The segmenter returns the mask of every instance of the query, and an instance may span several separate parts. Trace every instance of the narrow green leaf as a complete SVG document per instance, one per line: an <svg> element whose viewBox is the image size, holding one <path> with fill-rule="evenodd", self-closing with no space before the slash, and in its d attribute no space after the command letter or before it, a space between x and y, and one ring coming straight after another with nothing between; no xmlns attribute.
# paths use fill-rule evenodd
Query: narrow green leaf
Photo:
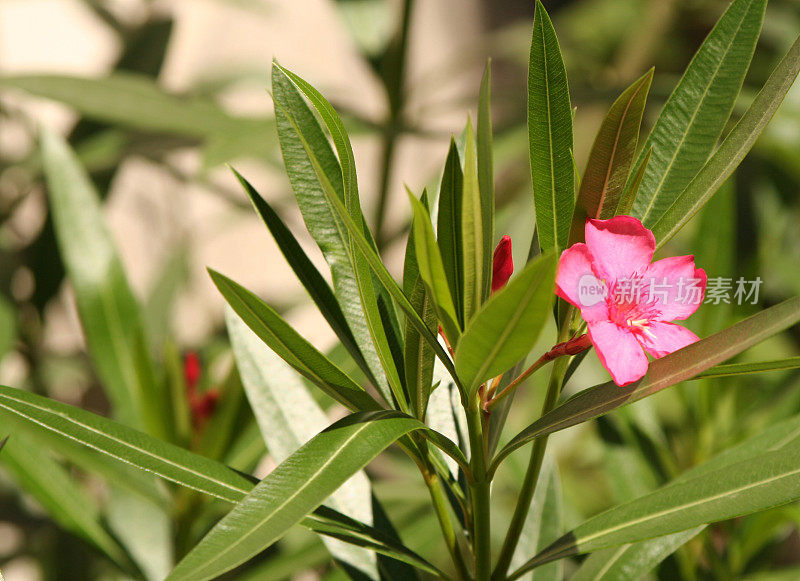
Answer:
<svg viewBox="0 0 800 581"><path fill-rule="evenodd" d="M626 89L614 103L603 121L593 143L580 186L573 215L569 241L570 245L584 240L584 227L587 218L609 219L615 215L636 152L641 122L653 74L652 68Z"/></svg>
<svg viewBox="0 0 800 581"><path fill-rule="evenodd" d="M392 387L383 366L391 357L383 334L378 347L374 342L373 329L380 324L376 297L367 292L368 281L360 267L361 260L351 252L351 235L331 207L331 202L325 192L326 186L339 203L346 200L346 213L351 219L358 209L352 195L354 168L343 173L340 163L313 112L304 99L296 79L276 63L272 65L272 86L279 140L287 173L308 230L319 246L331 269L335 296L376 382L376 387L387 402L392 402ZM363 218L353 219L357 225L356 230L363 236L368 236L363 225ZM336 143L346 151L350 143L342 143L343 136L339 135ZM348 177L348 197L345 193L344 174ZM346 154L342 163L350 162L350 157ZM311 99L316 107L320 99ZM326 114L327 121L332 115Z"/></svg>
<svg viewBox="0 0 800 581"><path fill-rule="evenodd" d="M705 527L701 526L684 531L644 541L612 547L593 552L583 563L569 581L614 581L618 579L639 579L648 573L656 566L699 533Z"/></svg>
<svg viewBox="0 0 800 581"><path fill-rule="evenodd" d="M364 234L363 221L359 223L352 219L340 197L336 192L331 181L327 179L324 169L315 156L310 154L313 145L303 139L303 135L296 132L300 139L300 144L306 153L303 163L310 164L315 173L326 203L335 216L343 225L350 236L350 240L365 259L380 285L397 303L409 320L434 350L437 356L454 376L455 371L449 358L440 345L437 339L428 329L396 282L383 264L375 249L374 241L367 239ZM286 118L285 114L281 112L282 117Z"/></svg>
<svg viewBox="0 0 800 581"><path fill-rule="evenodd" d="M534 17L528 77L528 132L534 201L539 244L543 251L566 248L574 206L574 172L572 159L573 141L572 116L566 71L555 31L548 15L541 2L537 0Z"/></svg>
<svg viewBox="0 0 800 581"><path fill-rule="evenodd" d="M312 439L283 462L263 480L224 518L203 539L177 566L167 579L171 581L184 580L200 581L214 578L246 561L270 546L288 530L321 504L352 475L360 470L382 451L401 436L419 427L418 421L393 411L355 413L339 421Z"/></svg>
<svg viewBox="0 0 800 581"><path fill-rule="evenodd" d="M165 392L158 390L153 363L148 352L140 309L126 278L122 265L104 221L99 199L86 172L81 168L75 156L63 139L50 131L44 130L41 136L41 145L48 192L59 248L75 293L79 313L92 361L112 402L115 414L121 421L146 430L153 435L165 437L167 433L167 413L169 401Z"/></svg>
<svg viewBox="0 0 800 581"><path fill-rule="evenodd" d="M433 382L432 382L435 357L434 352L410 322L406 321L403 359L405 364L405 375L406 388L412 414L420 420L424 420ZM438 322L434 301L419 272L419 265L416 258L417 235L412 224L406 249L406 265L404 271L404 286L411 287L406 292L413 307L420 317L426 324L431 333L436 334ZM427 192L425 190L420 203L427 209Z"/></svg>
<svg viewBox="0 0 800 581"><path fill-rule="evenodd" d="M528 354L533 347L548 317L552 311L554 282L557 263L557 253L550 252L532 261L501 290L494 294L469 325L456 348L456 369L464 385L469 387L470 393L475 393L481 383L506 371Z"/></svg>
<svg viewBox="0 0 800 581"><path fill-rule="evenodd" d="M95 546L121 567L132 567L130 560L120 546L100 523L100 513L95 503L70 476L66 470L43 450L24 439L15 433L2 449L0 456L0 462L10 473L23 490L30 494L61 527L76 534Z"/></svg>
<svg viewBox="0 0 800 581"><path fill-rule="evenodd" d="M236 361L247 396L270 454L277 463L281 463L304 444L329 425L329 419L311 396L294 370L256 336L231 309L226 308L226 325ZM372 523L371 496L371 485L363 472L358 472L328 499L327 505L346 515L368 524ZM332 539L325 539L326 545L334 557L355 568L371 579L378 579L377 563L374 555L365 550L352 547Z"/></svg>
<svg viewBox="0 0 800 581"><path fill-rule="evenodd" d="M147 435L124 425L80 409L56 401L14 388L0 386L0 409L61 438L67 438L120 461L130 464L171 481L230 502L238 502L252 487L252 483L242 475L218 463Z"/></svg>
<svg viewBox="0 0 800 581"><path fill-rule="evenodd" d="M366 392L315 348L303 338L266 303L249 291L223 275L209 269L212 279L226 300L237 314L256 334L262 340L285 361L324 392L349 409L355 411L380 409L380 405Z"/></svg>
<svg viewBox="0 0 800 581"><path fill-rule="evenodd" d="M264 222L287 261L342 344L362 371L369 377L373 384L377 383L357 344L352 332L332 290L306 254L291 232L272 207L255 189L248 181L232 168L232 170L248 195L252 203Z"/></svg>
<svg viewBox="0 0 800 581"><path fill-rule="evenodd" d="M739 375L745 375L770 371L800 368L800 357L792 357L784 359L770 361L739 363L718 365L696 376L692 379L702 379L724 377Z"/></svg>
<svg viewBox="0 0 800 581"><path fill-rule="evenodd" d="M681 192L671 197L669 206L665 204L659 214L650 222L659 247L667 241L695 215L731 174L749 151L776 111L794 82L800 71L800 37L797 38L788 52L776 67L750 106L713 155Z"/></svg>
<svg viewBox="0 0 800 581"><path fill-rule="evenodd" d="M418 266L420 275L432 297L433 303L446 335L452 344L457 344L461 333L440 254L433 230L430 218L422 203L409 193L409 198L412 205L414 216L413 231Z"/></svg>
<svg viewBox="0 0 800 581"><path fill-rule="evenodd" d="M737 446L707 463L696 467L658 490L597 515L577 527L526 564L527 569L565 556L679 532L708 523L741 516L800 499L800 433L796 418L769 433L769 440L780 434L781 439L769 446L756 448L753 441L763 442L768 439L760 435Z"/></svg>
<svg viewBox="0 0 800 581"><path fill-rule="evenodd" d="M618 206L614 215L630 215L634 206L636 197L639 191L644 174L647 169L652 152L652 145L644 153L644 157L633 175L628 186L623 192L620 198Z"/></svg>
<svg viewBox="0 0 800 581"><path fill-rule="evenodd" d="M482 270L483 286L480 304L486 301L490 295L494 233L494 214L495 206L493 144L491 112L491 60L487 60L480 87L478 107L476 145L477 149L477 170L481 207L482 243Z"/></svg>
<svg viewBox="0 0 800 581"><path fill-rule="evenodd" d="M690 379L771 336L776 334L800 321L800 297L796 297L764 310L728 328L664 357L651 362L647 373L640 381L622 388L611 381L585 390L577 394L526 428L511 440L498 454L493 463L494 468L510 453L535 438L561 430L591 419L648 396L682 381Z"/></svg>
<svg viewBox="0 0 800 581"><path fill-rule="evenodd" d="M220 463L198 455L111 420L53 400L14 388L0 386L0 413L28 426L38 434L45 430L52 435L54 442L62 441L96 450L106 459L100 472L112 476L118 473L108 471L106 467L116 463L107 461L110 458L178 484L231 503L238 503L254 488L254 480ZM329 508L317 511L302 521L303 526L313 529L317 522L325 522L330 531L333 524L339 523L343 534L354 527L352 519ZM383 539L386 535L363 523L357 523L361 533L370 531L375 539ZM416 422L417 429L428 432L424 425L409 417L408 422Z"/></svg>
<svg viewBox="0 0 800 581"><path fill-rule="evenodd" d="M444 168L439 192L437 224L437 237L444 267L460 326L464 327L463 312L463 254L461 250L462 236L463 174L457 145L455 139L451 139L450 146Z"/></svg>
<svg viewBox="0 0 800 581"><path fill-rule="evenodd" d="M482 305L484 266L483 254L484 248L483 207L478 175L478 165L474 131L470 119L467 123L465 135L464 166L461 225L461 250L463 254L463 272L464 306L463 319L466 325Z"/></svg>
<svg viewBox="0 0 800 581"><path fill-rule="evenodd" d="M645 150L652 145L653 152L633 209L633 215L650 228L657 223L708 158L724 128L740 90L751 60L764 16L766 0L734 0L701 45L672 94L667 101L646 142ZM636 166L644 159L641 155Z"/></svg>

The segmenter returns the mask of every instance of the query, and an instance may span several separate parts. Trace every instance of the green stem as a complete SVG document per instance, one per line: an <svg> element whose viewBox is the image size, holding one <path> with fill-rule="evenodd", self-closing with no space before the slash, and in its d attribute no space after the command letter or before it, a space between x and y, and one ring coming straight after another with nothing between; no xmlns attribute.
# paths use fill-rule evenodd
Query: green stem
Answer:
<svg viewBox="0 0 800 581"><path fill-rule="evenodd" d="M460 581L468 581L470 578L466 564L460 551L456 534L448 509L448 500L440 478L435 472L425 470L423 474L424 479L429 491L435 512L449 552L456 569L457 577Z"/></svg>
<svg viewBox="0 0 800 581"><path fill-rule="evenodd" d="M490 486L488 476L487 447L485 435L483 413L481 409L480 397L476 395L473 401L469 402L467 413L471 455L470 462L473 475L473 481L470 485L470 497L472 505L472 538L475 563L475 581L489 581L491 570Z"/></svg>
<svg viewBox="0 0 800 581"><path fill-rule="evenodd" d="M495 568L491 576L492 581L501 581L505 580L523 529L537 485L549 437L544 436L535 440L524 479L511 521ZM541 416L555 408L560 395L563 379L567 369L569 360L567 357L561 357L556 360L551 374ZM564 342L569 335L574 312L571 307L566 314L563 325L559 334L559 342Z"/></svg>
<svg viewBox="0 0 800 581"><path fill-rule="evenodd" d="M404 0L402 18L397 37L387 51L382 75L389 103L388 117L384 127L381 146L381 168L378 197L374 221L376 246L381 251L386 242L385 223L391 177L394 161L397 138L401 132L403 124L402 115L405 99L405 71L413 0Z"/></svg>

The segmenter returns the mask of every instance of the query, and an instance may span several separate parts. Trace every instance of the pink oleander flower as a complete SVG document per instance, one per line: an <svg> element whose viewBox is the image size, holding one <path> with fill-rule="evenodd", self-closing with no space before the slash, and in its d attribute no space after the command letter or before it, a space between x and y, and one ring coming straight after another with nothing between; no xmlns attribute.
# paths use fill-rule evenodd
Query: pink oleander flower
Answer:
<svg viewBox="0 0 800 581"><path fill-rule="evenodd" d="M578 308L588 327L588 333L601 361L617 385L624 386L640 379L648 370L647 352L657 359L699 340L695 333L671 321L686 319L696 311L704 299L707 277L704 270L695 268L693 255L670 257L651 263L655 248L655 237L638 219L628 216L618 216L607 220L588 219L585 228L585 243L578 243L565 250L560 258L556 280L556 294Z"/></svg>
<svg viewBox="0 0 800 581"><path fill-rule="evenodd" d="M491 285L492 292L495 292L506 285L513 272L513 263L511 237L505 234L498 244L493 255L493 269Z"/></svg>

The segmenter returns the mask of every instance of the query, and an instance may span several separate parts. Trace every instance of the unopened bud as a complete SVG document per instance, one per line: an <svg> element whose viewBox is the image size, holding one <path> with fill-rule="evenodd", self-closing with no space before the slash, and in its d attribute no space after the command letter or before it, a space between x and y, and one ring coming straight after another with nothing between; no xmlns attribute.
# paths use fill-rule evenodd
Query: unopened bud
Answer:
<svg viewBox="0 0 800 581"><path fill-rule="evenodd" d="M513 272L513 262L511 238L507 234L501 239L494 252L493 259L493 269L491 289L493 293L504 287L507 283Z"/></svg>

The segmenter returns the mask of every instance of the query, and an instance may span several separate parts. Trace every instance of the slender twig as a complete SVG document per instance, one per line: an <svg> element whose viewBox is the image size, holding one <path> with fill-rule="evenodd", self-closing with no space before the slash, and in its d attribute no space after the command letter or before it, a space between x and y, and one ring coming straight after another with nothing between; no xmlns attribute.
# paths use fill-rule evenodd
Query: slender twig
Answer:
<svg viewBox="0 0 800 581"><path fill-rule="evenodd" d="M534 372L549 362L560 357L567 355L575 355L591 347L591 342L588 335L584 334L556 345L549 351L543 355L527 369L494 397L489 394L489 398L484 407L488 410L513 391L517 386Z"/></svg>

